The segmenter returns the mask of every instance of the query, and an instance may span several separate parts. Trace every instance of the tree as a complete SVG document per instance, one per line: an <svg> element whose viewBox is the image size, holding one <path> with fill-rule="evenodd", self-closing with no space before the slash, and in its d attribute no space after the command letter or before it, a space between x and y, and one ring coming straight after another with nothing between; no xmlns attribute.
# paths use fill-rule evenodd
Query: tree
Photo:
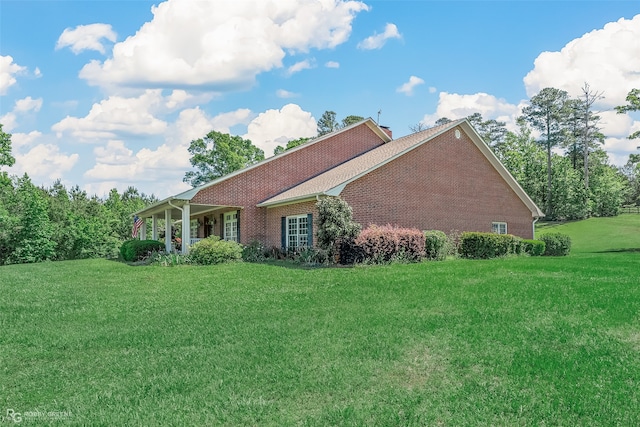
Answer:
<svg viewBox="0 0 640 427"><path fill-rule="evenodd" d="M191 141L188 151L192 155L190 162L197 170L187 172L183 180L195 187L255 163L264 159L264 152L252 144L251 140L245 140L238 136L233 136L214 131L210 131L205 137Z"/></svg>
<svg viewBox="0 0 640 427"><path fill-rule="evenodd" d="M506 123L491 119L485 121L480 113L475 113L466 117L466 118L476 130L488 146L495 149L504 142L507 132Z"/></svg>
<svg viewBox="0 0 640 427"><path fill-rule="evenodd" d="M452 122L452 120L451 120L446 117L443 117L436 120L434 126L438 126L446 124Z"/></svg>
<svg viewBox="0 0 640 427"><path fill-rule="evenodd" d="M317 228L317 243L319 248L326 250L330 261L339 252L339 248L342 242L355 239L360 232L361 228L360 224L353 221L352 214L352 209L348 203L339 197L327 197L319 200L316 205L318 211Z"/></svg>
<svg viewBox="0 0 640 427"><path fill-rule="evenodd" d="M423 122L419 122L414 125L410 125L409 128L412 132L413 133L421 132L422 131L428 129L428 128Z"/></svg>
<svg viewBox="0 0 640 427"><path fill-rule="evenodd" d="M553 217L553 210L554 206L552 196L552 149L562 141L566 122L568 93L565 91L554 88L544 88L530 100L531 105L523 108L523 117L530 125L542 133L542 138L539 143L545 147L547 156L547 202L546 211L547 215Z"/></svg>
<svg viewBox="0 0 640 427"><path fill-rule="evenodd" d="M0 166L12 166L15 162L15 158L11 154L11 134L5 133L2 129L3 126L0 122Z"/></svg>
<svg viewBox="0 0 640 427"><path fill-rule="evenodd" d="M615 107L618 114L623 114L632 111L640 111L640 89L635 88L631 90L626 97L627 105L619 106ZM631 139L640 138L640 131L636 131L628 137Z"/></svg>
<svg viewBox="0 0 640 427"><path fill-rule="evenodd" d="M343 128L348 126L359 122L364 120L364 117L355 115L348 115L350 116L346 116L342 121L340 127Z"/></svg>
<svg viewBox="0 0 640 427"><path fill-rule="evenodd" d="M286 147L278 146L274 149L274 154L279 154L285 151L289 150L298 146L304 144L312 139L313 138L302 137L301 138L295 139L287 142Z"/></svg>
<svg viewBox="0 0 640 427"><path fill-rule="evenodd" d="M332 132L339 129L339 126L336 120L336 113L333 111L325 111L317 123L317 127L318 137Z"/></svg>
<svg viewBox="0 0 640 427"><path fill-rule="evenodd" d="M624 204L640 206L640 154L630 154L626 164L620 168L620 171L626 179L626 187Z"/></svg>
<svg viewBox="0 0 640 427"><path fill-rule="evenodd" d="M589 190L589 154L593 146L597 143L604 144L604 136L600 132L600 128L596 125L601 118L592 111L593 106L597 100L602 98L602 92L592 91L588 83L585 83L582 89L583 94L580 100L582 117L582 132L583 164L584 172L583 179L586 190Z"/></svg>

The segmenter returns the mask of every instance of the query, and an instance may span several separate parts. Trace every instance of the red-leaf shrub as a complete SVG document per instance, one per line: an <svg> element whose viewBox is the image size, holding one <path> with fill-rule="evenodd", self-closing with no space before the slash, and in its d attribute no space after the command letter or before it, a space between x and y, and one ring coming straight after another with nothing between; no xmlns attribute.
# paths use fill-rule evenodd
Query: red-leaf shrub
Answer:
<svg viewBox="0 0 640 427"><path fill-rule="evenodd" d="M423 234L420 230L411 228L404 228L388 225L384 226L370 225L367 229L363 230L355 240L354 244L359 250L363 257L365 262L384 263L396 260L416 262L421 260L425 254L425 239Z"/></svg>

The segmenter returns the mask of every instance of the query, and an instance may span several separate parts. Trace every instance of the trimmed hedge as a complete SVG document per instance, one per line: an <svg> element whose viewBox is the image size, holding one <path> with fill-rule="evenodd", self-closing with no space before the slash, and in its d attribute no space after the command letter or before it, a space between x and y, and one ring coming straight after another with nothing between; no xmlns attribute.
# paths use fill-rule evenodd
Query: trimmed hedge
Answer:
<svg viewBox="0 0 640 427"><path fill-rule="evenodd" d="M541 241L545 242L545 250L543 254L545 256L564 256L569 255L571 247L571 240L569 236L565 234L561 233L547 233L540 236Z"/></svg>
<svg viewBox="0 0 640 427"><path fill-rule="evenodd" d="M448 238L446 234L442 231L438 230L428 230L423 232L425 239L425 258L431 260L443 260L446 259L448 247L447 249Z"/></svg>
<svg viewBox="0 0 640 427"><path fill-rule="evenodd" d="M538 240L522 239L523 248L523 252L528 254L532 256L540 256L544 254L546 245L544 241Z"/></svg>
<svg viewBox="0 0 640 427"><path fill-rule="evenodd" d="M239 243L231 241L220 240L220 236L211 236L197 242L189 248L189 254L190 262L203 265L210 265L234 261L239 261L242 259L243 249Z"/></svg>
<svg viewBox="0 0 640 427"><path fill-rule="evenodd" d="M164 252L165 246L163 243L156 240L139 240L131 239L133 240L128 240L123 243L120 248L120 255L127 262L138 261L148 256L154 252Z"/></svg>
<svg viewBox="0 0 640 427"><path fill-rule="evenodd" d="M365 262L380 263L385 263L396 260L416 262L421 260L424 256L425 242L425 237L419 229L403 228L389 225L383 226L372 225L362 231L354 241L354 245L358 247L358 251Z"/></svg>
<svg viewBox="0 0 640 427"><path fill-rule="evenodd" d="M477 232L466 232L461 235L460 251L461 257L472 259L486 259L522 253L522 239L513 235Z"/></svg>

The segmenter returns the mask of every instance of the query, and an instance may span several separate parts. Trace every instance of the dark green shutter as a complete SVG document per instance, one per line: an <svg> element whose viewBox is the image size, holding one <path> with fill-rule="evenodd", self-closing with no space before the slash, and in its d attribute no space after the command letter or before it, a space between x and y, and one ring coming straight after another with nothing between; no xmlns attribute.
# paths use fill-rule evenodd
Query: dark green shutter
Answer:
<svg viewBox="0 0 640 427"><path fill-rule="evenodd" d="M313 217L311 213L310 212L307 216L307 228L308 226L307 235L308 247L313 247Z"/></svg>
<svg viewBox="0 0 640 427"><path fill-rule="evenodd" d="M281 217L281 247L283 250L286 249L286 217Z"/></svg>
<svg viewBox="0 0 640 427"><path fill-rule="evenodd" d="M240 210L237 210L237 240L239 244L241 242L240 233L241 228L240 227Z"/></svg>
<svg viewBox="0 0 640 427"><path fill-rule="evenodd" d="M224 214L220 214L220 239L223 240L224 238Z"/></svg>

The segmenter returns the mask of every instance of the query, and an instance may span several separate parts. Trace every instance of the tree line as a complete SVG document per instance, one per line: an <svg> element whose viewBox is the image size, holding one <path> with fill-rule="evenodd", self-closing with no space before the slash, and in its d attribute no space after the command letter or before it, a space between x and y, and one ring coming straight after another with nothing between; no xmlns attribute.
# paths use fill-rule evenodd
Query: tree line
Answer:
<svg viewBox="0 0 640 427"><path fill-rule="evenodd" d="M601 94L584 85L581 97L570 98L566 92L555 88L545 88L532 98L517 121L518 131L507 131L505 123L491 119L485 120L478 112L467 118L483 139L532 199L546 212L546 220L581 219L593 216L616 216L623 205L640 205L640 154L631 154L623 167L612 166L602 146L605 138L598 124L600 117L592 108ZM19 177L0 171L0 265L18 263L117 256L120 244L131 237L132 213L158 200L155 196L142 194L133 186L121 193L114 189L105 197L91 196L77 186L67 188L58 180L49 188L35 186L27 174ZM186 172L184 181L196 186L264 159L264 152L248 141L239 137L212 131L203 138L191 141L189 149L194 170ZM338 122L334 111L326 111L318 121L317 137L361 121L364 117L351 115ZM11 153L11 135L3 131L0 123L0 166L12 166L16 161ZM615 108L619 114L640 111L640 89L633 89L627 96L627 104ZM277 149L276 154L308 142L313 138L298 138ZM411 127L414 132L426 129L422 123ZM441 117L435 125L451 121ZM539 131L540 138L533 138L533 130ZM640 138L640 131L633 134L628 138Z"/></svg>

